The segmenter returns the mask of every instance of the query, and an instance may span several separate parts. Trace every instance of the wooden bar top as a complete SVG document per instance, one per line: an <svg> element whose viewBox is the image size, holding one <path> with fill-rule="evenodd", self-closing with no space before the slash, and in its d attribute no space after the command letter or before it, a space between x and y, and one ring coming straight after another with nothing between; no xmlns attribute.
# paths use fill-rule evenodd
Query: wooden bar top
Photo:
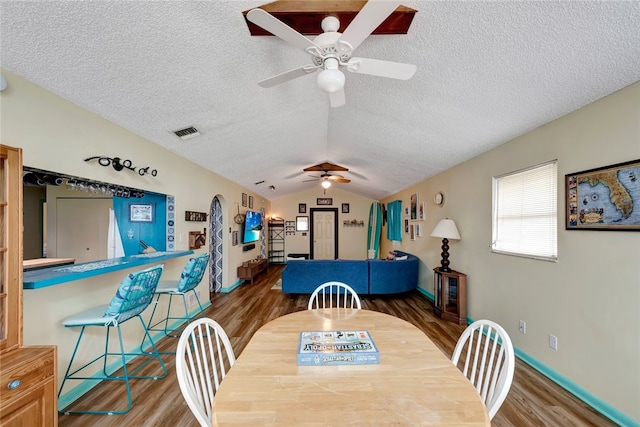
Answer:
<svg viewBox="0 0 640 427"><path fill-rule="evenodd" d="M36 259L23 260L23 270L30 270L48 267L54 266L71 264L75 263L75 258L40 258Z"/></svg>
<svg viewBox="0 0 640 427"><path fill-rule="evenodd" d="M273 320L256 332L222 382L214 401L212 426L241 425L299 426L304 425L352 425L491 426L485 406L474 387L426 335L410 323L389 315L367 310L337 309L299 311ZM368 330L380 354L380 363L367 365L297 366L297 349L301 331Z"/></svg>

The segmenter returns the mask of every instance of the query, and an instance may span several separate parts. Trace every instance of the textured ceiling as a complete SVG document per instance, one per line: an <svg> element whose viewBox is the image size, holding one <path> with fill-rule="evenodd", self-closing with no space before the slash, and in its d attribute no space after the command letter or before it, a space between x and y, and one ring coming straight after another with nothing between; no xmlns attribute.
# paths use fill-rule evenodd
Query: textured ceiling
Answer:
<svg viewBox="0 0 640 427"><path fill-rule="evenodd" d="M356 56L416 64L418 72L408 81L346 73L346 106L331 109L326 95L317 88L314 74L264 90L256 82L310 62L307 54L275 37L251 37L241 11L260 6L264 1L62 1L32 2L0 1L1 66L184 157L272 199L316 186L301 169L327 160L350 168L342 174L352 182L336 186L377 200L427 178L624 87L640 80L640 1L405 1L404 5L418 10L407 35L373 35L357 48ZM203 135L183 142L171 131L194 125Z"/></svg>

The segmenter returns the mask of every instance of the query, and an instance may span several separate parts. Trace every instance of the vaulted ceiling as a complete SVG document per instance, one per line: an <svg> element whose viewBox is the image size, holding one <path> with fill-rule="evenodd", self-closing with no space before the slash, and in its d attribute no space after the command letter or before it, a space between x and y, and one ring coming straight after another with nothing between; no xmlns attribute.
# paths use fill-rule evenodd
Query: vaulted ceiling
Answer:
<svg viewBox="0 0 640 427"><path fill-rule="evenodd" d="M346 72L346 105L331 109L327 94L318 89L315 73L266 89L257 82L311 62L307 53L274 36L251 36L242 12L265 4L255 0L193 1L59 1L36 2L0 1L1 66L171 151L272 199L317 186L302 169L328 160L350 169L339 173L352 182L333 185L377 200L447 169L626 86L640 80L640 1L406 1L401 4L417 10L406 35L370 35L357 49L357 56L417 65L417 71L409 81ZM202 135L188 140L180 140L172 131L194 125ZM105 146L103 155L112 155Z"/></svg>

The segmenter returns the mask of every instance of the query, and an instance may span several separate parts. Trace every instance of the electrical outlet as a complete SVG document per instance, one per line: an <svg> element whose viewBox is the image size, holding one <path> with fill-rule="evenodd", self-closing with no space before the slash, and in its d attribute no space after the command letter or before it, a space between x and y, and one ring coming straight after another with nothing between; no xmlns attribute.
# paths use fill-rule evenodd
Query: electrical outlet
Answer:
<svg viewBox="0 0 640 427"><path fill-rule="evenodd" d="M555 335L550 334L549 337L549 345L552 349L556 350L558 349L558 345L557 338Z"/></svg>
<svg viewBox="0 0 640 427"><path fill-rule="evenodd" d="M523 334L527 333L526 332L526 322L522 320L520 320L519 323L519 332Z"/></svg>

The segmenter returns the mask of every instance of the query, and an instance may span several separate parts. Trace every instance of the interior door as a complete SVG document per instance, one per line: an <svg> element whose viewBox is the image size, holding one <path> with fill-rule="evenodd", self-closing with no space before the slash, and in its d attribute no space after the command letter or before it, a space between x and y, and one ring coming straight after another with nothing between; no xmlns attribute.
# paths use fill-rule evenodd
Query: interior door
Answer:
<svg viewBox="0 0 640 427"><path fill-rule="evenodd" d="M58 198L57 203L56 228L57 241L56 248L56 258L75 258L78 263L107 259L107 248L109 217L109 209L113 206L112 199L82 198Z"/></svg>
<svg viewBox="0 0 640 427"><path fill-rule="evenodd" d="M311 250L311 259L337 259L338 255L337 234L337 208L311 208L311 237L313 244Z"/></svg>

